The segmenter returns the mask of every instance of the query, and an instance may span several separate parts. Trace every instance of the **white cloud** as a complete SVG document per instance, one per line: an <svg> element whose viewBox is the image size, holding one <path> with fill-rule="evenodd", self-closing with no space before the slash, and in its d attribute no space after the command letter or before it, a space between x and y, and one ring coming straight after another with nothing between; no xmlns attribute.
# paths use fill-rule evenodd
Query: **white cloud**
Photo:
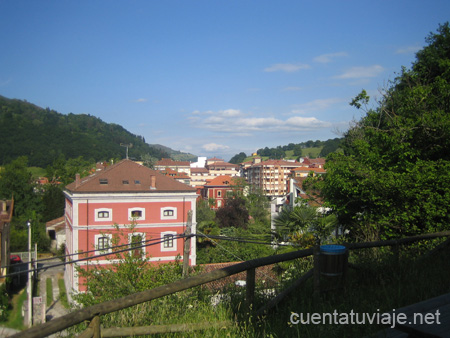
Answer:
<svg viewBox="0 0 450 338"><path fill-rule="evenodd" d="M229 149L229 146L217 144L215 143L213 143L203 144L202 149L209 152L220 150L224 150Z"/></svg>
<svg viewBox="0 0 450 338"><path fill-rule="evenodd" d="M336 52L338 53L323 54L318 56L313 59L314 62L323 63L328 63L332 62L334 58L340 57L344 57L348 55L346 52Z"/></svg>
<svg viewBox="0 0 450 338"><path fill-rule="evenodd" d="M422 48L419 46L405 46L407 47L402 47L396 50L395 54L413 54L419 51Z"/></svg>
<svg viewBox="0 0 450 338"><path fill-rule="evenodd" d="M379 65L371 65L373 66L361 67L363 66L357 67L353 67L349 69L342 74L338 76L334 77L336 78L341 79L351 79L377 77L380 73L384 71L383 67Z"/></svg>
<svg viewBox="0 0 450 338"><path fill-rule="evenodd" d="M134 101L134 102L139 103L147 102L149 100L145 98L140 98L135 100Z"/></svg>
<svg viewBox="0 0 450 338"><path fill-rule="evenodd" d="M291 117L286 120L275 117L246 117L238 110L239 114L235 115L226 115L217 113L211 116L212 112L208 110L203 117L198 116L198 112L195 112L196 115L189 118L194 127L215 132L230 133L234 135L249 135L249 133L264 132L278 132L295 130L299 131L323 128L327 128L331 126L331 124L327 122L319 120L314 117L303 117L297 116Z"/></svg>
<svg viewBox="0 0 450 338"><path fill-rule="evenodd" d="M271 66L264 69L265 72L274 72L279 71L291 73L292 72L296 72L303 69L309 69L310 67L309 65L305 64L299 64L301 63L293 64L288 63L284 64L275 64Z"/></svg>

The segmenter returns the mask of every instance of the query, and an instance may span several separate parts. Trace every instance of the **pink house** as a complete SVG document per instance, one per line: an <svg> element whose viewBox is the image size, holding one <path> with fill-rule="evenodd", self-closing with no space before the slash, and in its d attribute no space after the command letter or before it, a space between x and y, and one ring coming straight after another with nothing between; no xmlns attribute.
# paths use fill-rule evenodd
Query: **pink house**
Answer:
<svg viewBox="0 0 450 338"><path fill-rule="evenodd" d="M82 252L90 251L89 256L112 252L111 243L113 236L117 231L114 225L119 225L120 230L129 236L121 243L131 247L148 243L151 241L159 243L141 248L149 260L157 263L174 261L178 255L183 256L184 239L177 237L184 234L188 220L188 212L192 210L192 233L196 233L196 189L179 182L158 172L129 160L124 160L82 179L78 174L75 181L68 185L65 190L66 202L65 213L66 235L66 254L74 254L70 259L75 260L86 257ZM65 279L67 289L76 292L85 291L84 282L77 274L74 263L66 266ZM104 266L110 262L104 257L75 263L86 270L93 262ZM194 266L196 262L195 238L192 237L189 264ZM136 224L133 231L124 225Z"/></svg>

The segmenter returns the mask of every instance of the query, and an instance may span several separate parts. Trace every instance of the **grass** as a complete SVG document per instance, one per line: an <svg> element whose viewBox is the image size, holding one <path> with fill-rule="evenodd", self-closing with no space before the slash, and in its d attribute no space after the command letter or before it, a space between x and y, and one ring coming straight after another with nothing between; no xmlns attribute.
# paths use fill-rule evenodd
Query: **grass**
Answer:
<svg viewBox="0 0 450 338"><path fill-rule="evenodd" d="M64 279L58 279L59 295L61 303L66 309L69 309L70 307L68 300L65 286Z"/></svg>
<svg viewBox="0 0 450 338"><path fill-rule="evenodd" d="M46 281L46 303L47 307L51 306L51 305L53 302L53 289L52 280L51 278L47 278Z"/></svg>
<svg viewBox="0 0 450 338"><path fill-rule="evenodd" d="M35 178L42 177L46 175L46 169L38 167L28 167L28 170L32 173L32 177Z"/></svg>
<svg viewBox="0 0 450 338"><path fill-rule="evenodd" d="M418 257L413 253L413 249L403 251L403 258L398 262L394 261L389 251L380 249L377 253L378 258L372 259L369 254L362 252L355 252L350 256L353 263L360 267L358 270L350 269L346 280L345 289L336 289L322 294L317 302L311 296L313 292L312 280L281 304L276 312L269 314L262 323L257 333L262 337L266 334L279 336L300 337L362 337L378 331L385 328L377 325L362 324L358 325L320 324L288 325L292 312L307 314L320 313L332 313L336 310L338 314L358 313L362 314L366 313L371 315L390 311L450 292L450 264L447 258L450 253L448 246L443 252L432 257ZM330 279L326 280L322 279L322 283L327 282L330 286Z"/></svg>
<svg viewBox="0 0 450 338"><path fill-rule="evenodd" d="M427 243L428 250L424 250L424 244L401 249L399 261L395 260L391 251L387 248L352 251L349 259L357 269L350 269L345 283L345 287L322 292L318 299L313 298L313 284L311 279L300 288L291 294L261 321L252 319L252 310L245 303L245 289L232 288L222 293L226 298L215 306L211 306L211 294L201 288L191 289L111 314L102 316L102 326L107 327L114 326L118 327L213 322L239 320L239 325L232 328L211 327L203 331L164 334L157 337L236 337L361 337L366 336L385 328L375 324L344 325L335 323L294 325L290 323L291 313L306 314L345 314L354 313L371 315L386 312L446 293L450 292L450 262L447 258L450 254L450 246L431 256L421 255L417 252L426 253L431 246ZM311 258L292 261L291 273L301 275L311 267ZM270 299L256 292L254 310L259 308ZM333 286L337 279L321 278L322 285ZM294 277L281 283L285 286L279 287L279 292L299 276Z"/></svg>
<svg viewBox="0 0 450 338"><path fill-rule="evenodd" d="M7 327L12 328L17 330L21 330L25 329L24 323L24 319L22 315L22 307L27 298L27 294L25 290L25 289L20 292L20 293L13 296L12 301L12 309L9 315L7 323L1 324Z"/></svg>

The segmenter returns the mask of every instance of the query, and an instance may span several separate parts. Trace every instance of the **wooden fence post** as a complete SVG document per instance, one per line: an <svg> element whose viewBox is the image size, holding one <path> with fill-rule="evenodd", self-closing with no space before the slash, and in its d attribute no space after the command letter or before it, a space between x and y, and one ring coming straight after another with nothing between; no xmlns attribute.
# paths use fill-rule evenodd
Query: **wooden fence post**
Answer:
<svg viewBox="0 0 450 338"><path fill-rule="evenodd" d="M253 310L254 301L255 283L255 267L251 269L247 270L246 281L246 299L247 305L249 309Z"/></svg>
<svg viewBox="0 0 450 338"><path fill-rule="evenodd" d="M320 293L320 243L318 240L317 242L313 249L313 255L314 273L313 277L314 283L314 298L318 297Z"/></svg>
<svg viewBox="0 0 450 338"><path fill-rule="evenodd" d="M189 273L189 262L190 246L191 238L192 216L192 210L188 210L188 218L185 233L184 235L186 236L184 242L183 263L183 268L182 273L183 279L187 277Z"/></svg>
<svg viewBox="0 0 450 338"><path fill-rule="evenodd" d="M100 322L100 318L98 315L94 317L90 325L92 325L93 329L93 338L101 338Z"/></svg>

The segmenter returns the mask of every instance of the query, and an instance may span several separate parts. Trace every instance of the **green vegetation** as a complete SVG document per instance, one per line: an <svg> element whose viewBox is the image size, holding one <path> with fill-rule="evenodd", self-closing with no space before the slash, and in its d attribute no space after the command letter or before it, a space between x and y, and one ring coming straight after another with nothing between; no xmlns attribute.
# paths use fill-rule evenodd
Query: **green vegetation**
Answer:
<svg viewBox="0 0 450 338"><path fill-rule="evenodd" d="M51 278L47 278L46 281L46 306L49 307L53 302L53 289L52 280Z"/></svg>
<svg viewBox="0 0 450 338"><path fill-rule="evenodd" d="M44 109L25 101L10 99L0 96L0 164L5 164L21 156L28 156L30 165L44 168L51 164L62 155L66 158L76 158L80 156L93 162L125 157L125 149L120 144L133 144L129 149L129 158L141 159L142 155L148 154L156 158L169 157L173 153L181 157L183 154L161 146L153 147L146 143L144 137L132 134L117 124L109 124L94 116L82 114L78 115L72 114L64 115L48 108ZM190 159L196 157L190 154Z"/></svg>
<svg viewBox="0 0 450 338"><path fill-rule="evenodd" d="M209 236L223 236L266 243L270 243L271 239L269 211L269 203L266 197L257 191L251 192L243 195L243 191L248 189L244 183L243 185L233 187L233 193L229 195L225 201L225 205L215 211L210 209L208 201L199 201L197 204L197 232L206 237L197 237L197 263L200 264L226 262L247 260L270 255L275 252L270 245L248 243L240 241L234 241L212 238Z"/></svg>
<svg viewBox="0 0 450 338"><path fill-rule="evenodd" d="M257 155L263 159L261 160L274 159L292 159L296 160L300 157L304 157L315 158L328 156L328 154L341 151L340 144L343 139L337 138L333 139L330 139L326 141L309 141L296 144L291 143L286 146L279 146L275 148L270 148L266 147L258 150ZM235 155L229 160L229 163L239 164L240 163L253 160L254 156L248 156L243 152Z"/></svg>
<svg viewBox="0 0 450 338"><path fill-rule="evenodd" d="M350 103L357 108L366 110L366 116L348 130L342 143L343 153L333 153L328 156L326 165L327 173L317 186L328 204L338 215L340 223L346 227L354 240L360 240L396 237L437 231L448 230L450 222L450 104L450 66L450 27L448 23L440 26L436 34L431 34L427 39L428 45L418 52L411 70L404 69L385 91L383 98L374 108L368 108L370 99L364 90Z"/></svg>
<svg viewBox="0 0 450 338"><path fill-rule="evenodd" d="M11 302L12 304L12 310L8 314L8 320L1 325L18 330L22 330L25 328L23 323L24 319L22 315L22 308L24 303L27 299L27 293L23 290L18 294L14 295Z"/></svg>
<svg viewBox="0 0 450 338"><path fill-rule="evenodd" d="M332 313L336 310L340 314L344 313L349 314L352 309L354 313L366 313L371 314L389 312L395 309L450 292L450 288L447 282L450 277L450 261L446 258L450 253L449 247L439 254L419 257L417 253L417 244L406 248L402 248L400 261L396 262L388 248L359 250L351 252L350 261L359 269L350 269L346 280L345 287L340 289L331 288L321 294L316 302L313 298L313 284L311 279L302 287L294 292L259 324L257 333L254 337L263 337L271 334L280 337L365 337L386 327L371 325L367 323L358 325L309 324L289 325L289 320L292 312L307 314L320 313ZM294 278L298 275L297 271L306 271L312 266L309 259L302 259L288 271ZM322 284L332 288L337 282L336 278L328 278L322 277ZM424 242L428 250L435 244ZM289 279L284 282L288 285L293 281Z"/></svg>
<svg viewBox="0 0 450 338"><path fill-rule="evenodd" d="M71 308L70 307L67 296L67 294L65 286L64 279L58 279L59 295L59 300L60 300L62 305L67 309Z"/></svg>

